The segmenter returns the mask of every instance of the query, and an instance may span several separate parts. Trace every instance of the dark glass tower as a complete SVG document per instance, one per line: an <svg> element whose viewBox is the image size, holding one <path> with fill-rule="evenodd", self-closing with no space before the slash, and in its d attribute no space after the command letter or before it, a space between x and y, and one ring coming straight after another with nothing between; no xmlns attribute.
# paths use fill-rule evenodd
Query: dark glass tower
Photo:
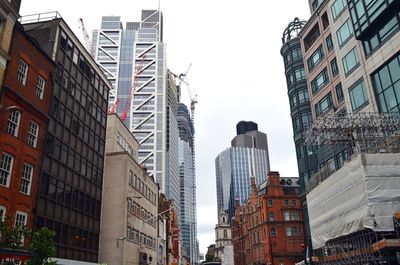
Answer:
<svg viewBox="0 0 400 265"><path fill-rule="evenodd" d="M284 58L285 74L287 82L288 95L289 99L293 129L293 138L295 143L298 168L300 183L301 202L305 225L305 236L307 244L311 245L311 237L310 233L308 215L306 197L306 185L311 175L318 171L318 161L315 148L304 145L303 133L312 123L312 115L306 80L304 73L304 65L300 43L300 39L297 35L305 24L305 21L301 21L296 17L287 27L284 32L282 38L282 43L281 54Z"/></svg>
<svg viewBox="0 0 400 265"><path fill-rule="evenodd" d="M45 145L37 199L37 203L35 223L35 228L48 227L55 231L56 257L60 258L93 262L97 262L98 258L102 188L108 100L108 95L111 85L96 63L64 21L55 13L54 19L47 16L42 21L38 15L37 22L23 25L27 33L34 38L42 48L54 61L56 65L56 74L53 80L53 90L49 118L49 123L45 139Z"/></svg>

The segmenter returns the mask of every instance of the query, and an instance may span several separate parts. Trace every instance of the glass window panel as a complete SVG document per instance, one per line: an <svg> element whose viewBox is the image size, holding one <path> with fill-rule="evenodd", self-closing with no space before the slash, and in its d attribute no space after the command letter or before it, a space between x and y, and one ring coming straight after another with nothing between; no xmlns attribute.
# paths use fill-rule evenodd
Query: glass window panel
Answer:
<svg viewBox="0 0 400 265"><path fill-rule="evenodd" d="M389 65L388 65L392 80L394 82L398 81L400 78L400 67L399 62L397 58L396 58L390 62Z"/></svg>

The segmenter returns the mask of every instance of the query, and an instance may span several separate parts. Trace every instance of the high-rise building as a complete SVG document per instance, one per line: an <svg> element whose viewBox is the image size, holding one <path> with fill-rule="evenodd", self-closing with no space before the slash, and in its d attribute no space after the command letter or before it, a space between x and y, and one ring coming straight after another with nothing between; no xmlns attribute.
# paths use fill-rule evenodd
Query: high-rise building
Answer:
<svg viewBox="0 0 400 265"><path fill-rule="evenodd" d="M22 18L22 23L26 31L53 61L56 66L56 72L53 78L53 86L48 126L44 141L45 146L40 176L36 210L35 227L39 228L45 226L55 231L57 236L55 238L57 257L68 259L94 262L98 260L101 206L107 114L108 104L108 95L111 85L104 74L91 56L58 13L51 13L44 16L31 16Z"/></svg>
<svg viewBox="0 0 400 265"><path fill-rule="evenodd" d="M167 70L165 57L166 53L165 45L163 41L163 22L162 13L158 10L142 10L141 22L127 22L124 30L119 16L107 16L102 18L101 29L93 32L93 45L92 52L103 71L112 84L109 101L110 105L117 104L116 112L124 119L126 124L139 143L138 159L139 163L145 165L150 175L154 176L162 191L167 197L175 200L175 206L179 207L178 135L177 116L177 92L173 78Z"/></svg>
<svg viewBox="0 0 400 265"><path fill-rule="evenodd" d="M282 37L282 43L281 54L284 58L285 74L287 82L287 91L289 99L293 129L293 139L295 144L298 169L300 186L300 199L303 212L303 219L305 223L305 237L308 245L311 245L311 235L309 227L306 197L306 187L308 180L318 169L319 165L317 156L316 147L304 146L304 132L312 123L312 113L304 67L304 63L302 55L300 39L298 35L306 22L295 18L286 28Z"/></svg>
<svg viewBox="0 0 400 265"><path fill-rule="evenodd" d="M387 245L382 243L390 238L398 240L399 226L394 222L399 202L391 193L386 193L380 188L386 185L388 180L394 180L398 174L393 171L398 163L398 117L400 110L399 92L400 66L399 56L400 48L400 1L384 0L368 1L338 0L310 1L311 16L298 35L304 61L308 63L305 72L313 117L312 130L306 132L304 141L307 145L318 144L318 172L310 177L306 186L309 220L313 245L320 264L347 263L385 263L398 264L398 253L393 252ZM350 184L356 182L365 189L356 192ZM353 226L369 219L374 225ZM325 205L329 201L332 206L321 212L320 205ZM370 183L372 175L377 186L364 185L363 183ZM365 209L364 213L351 214L355 209ZM346 227L343 231L341 220L345 219ZM369 198L359 199L367 193ZM399 185L392 182L393 189ZM383 205L391 205L390 210ZM374 167L374 174L369 173ZM351 175L347 172L358 172ZM359 251L367 248L366 252Z"/></svg>
<svg viewBox="0 0 400 265"><path fill-rule="evenodd" d="M179 162L180 184L181 223L182 242L191 261L191 264L196 264L198 258L197 245L196 196L196 181L195 177L193 156L194 140L194 126L192 118L189 113L188 108L183 103L179 103L178 108L179 145Z"/></svg>
<svg viewBox="0 0 400 265"><path fill-rule="evenodd" d="M228 221L232 217L235 204L237 200L242 204L250 196L250 177L255 176L257 185L259 185L265 180L270 169L267 140L266 134L258 131L250 131L239 135L234 138L232 146L219 154L215 160L216 170L217 204L219 213L224 209L228 211ZM249 137L251 141L243 141L238 138ZM250 147L246 143L251 143Z"/></svg>

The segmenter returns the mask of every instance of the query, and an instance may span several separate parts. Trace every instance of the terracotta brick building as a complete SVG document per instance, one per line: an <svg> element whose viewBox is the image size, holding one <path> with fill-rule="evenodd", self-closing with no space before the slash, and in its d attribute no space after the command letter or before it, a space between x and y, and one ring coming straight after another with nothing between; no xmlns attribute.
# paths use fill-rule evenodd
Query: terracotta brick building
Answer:
<svg viewBox="0 0 400 265"><path fill-rule="evenodd" d="M10 51L10 60L7 66L3 86L1 90L0 101L2 107L0 114L0 216L7 216L13 219L16 225L26 225L32 229L34 216L36 196L43 152L48 121L48 115L52 90L52 74L55 70L55 66L52 61L24 31L18 22L15 26Z"/></svg>
<svg viewBox="0 0 400 265"><path fill-rule="evenodd" d="M297 182L297 178L280 178L279 173L271 171L268 176L268 180L260 185L261 186L257 189L254 176L251 180L251 195L246 201L244 205L237 205L234 216L231 223L232 227L232 241L234 249L234 261L235 265L265 264L280 265L292 265L303 259L303 252L302 248L303 238L303 227L302 216L299 197L299 186Z"/></svg>

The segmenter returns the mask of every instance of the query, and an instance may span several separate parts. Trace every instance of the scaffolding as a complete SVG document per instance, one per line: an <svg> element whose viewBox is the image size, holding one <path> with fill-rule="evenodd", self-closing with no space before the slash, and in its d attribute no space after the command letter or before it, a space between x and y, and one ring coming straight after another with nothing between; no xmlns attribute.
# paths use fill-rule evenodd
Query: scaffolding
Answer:
<svg viewBox="0 0 400 265"><path fill-rule="evenodd" d="M314 252L317 257L315 260L318 265L351 265L355 264L366 265L385 264L392 265L396 265L400 264L400 227L399 220L394 217L395 229L394 231L386 232L376 232L369 229L366 229L350 235L328 241L324 247L318 249Z"/></svg>
<svg viewBox="0 0 400 265"><path fill-rule="evenodd" d="M340 144L344 145L348 145L354 154L363 153L396 153L400 152L400 113L365 113L348 113L344 114L338 113L331 113L317 118L309 129L304 132L305 145L336 145Z"/></svg>

